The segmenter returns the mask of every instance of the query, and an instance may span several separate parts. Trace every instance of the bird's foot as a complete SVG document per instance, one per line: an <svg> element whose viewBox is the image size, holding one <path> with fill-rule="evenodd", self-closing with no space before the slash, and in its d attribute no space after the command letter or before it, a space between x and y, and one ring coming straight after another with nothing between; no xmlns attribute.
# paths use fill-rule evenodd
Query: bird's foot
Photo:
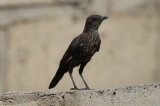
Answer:
<svg viewBox="0 0 160 106"><path fill-rule="evenodd" d="M81 90L76 87L69 89L72 90Z"/></svg>
<svg viewBox="0 0 160 106"><path fill-rule="evenodd" d="M93 90L95 89L91 89L88 87L84 88L79 89L81 90Z"/></svg>

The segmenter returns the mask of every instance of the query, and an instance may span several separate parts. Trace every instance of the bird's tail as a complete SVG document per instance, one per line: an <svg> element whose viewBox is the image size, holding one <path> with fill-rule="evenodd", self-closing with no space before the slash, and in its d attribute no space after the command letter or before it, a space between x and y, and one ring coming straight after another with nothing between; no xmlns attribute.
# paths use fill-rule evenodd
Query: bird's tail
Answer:
<svg viewBox="0 0 160 106"><path fill-rule="evenodd" d="M61 66L60 65L56 73L49 86L49 89L54 88L56 86L63 76L69 69L69 63L71 62L69 62L64 66L63 67Z"/></svg>

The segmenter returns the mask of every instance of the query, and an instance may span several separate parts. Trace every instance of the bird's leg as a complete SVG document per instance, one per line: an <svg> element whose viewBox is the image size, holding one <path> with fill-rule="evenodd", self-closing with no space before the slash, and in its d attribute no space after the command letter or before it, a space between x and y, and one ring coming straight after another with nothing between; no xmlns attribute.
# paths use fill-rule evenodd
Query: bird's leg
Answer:
<svg viewBox="0 0 160 106"><path fill-rule="evenodd" d="M74 88L69 89L71 90L79 90L76 85L73 78L72 74L73 68L71 65L69 69L69 74L73 84Z"/></svg>
<svg viewBox="0 0 160 106"><path fill-rule="evenodd" d="M74 88L69 89L71 90L79 90L76 85L73 79L72 74L73 73L69 73L70 76L73 84Z"/></svg>
<svg viewBox="0 0 160 106"><path fill-rule="evenodd" d="M87 88L83 88L83 90L91 90L86 82L83 77L82 74L84 68L87 63L82 63L79 70L79 73L86 87Z"/></svg>
<svg viewBox="0 0 160 106"><path fill-rule="evenodd" d="M91 90L86 82L83 77L81 73L80 75L86 87L81 90Z"/></svg>

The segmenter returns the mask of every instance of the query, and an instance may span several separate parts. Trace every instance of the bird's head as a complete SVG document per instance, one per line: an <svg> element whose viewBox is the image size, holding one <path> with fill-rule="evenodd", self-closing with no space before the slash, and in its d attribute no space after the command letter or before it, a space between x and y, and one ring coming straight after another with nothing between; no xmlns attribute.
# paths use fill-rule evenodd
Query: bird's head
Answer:
<svg viewBox="0 0 160 106"><path fill-rule="evenodd" d="M110 17L98 15L90 15L86 20L85 27L84 31L94 30L98 30L99 26L101 25L102 21L109 18Z"/></svg>

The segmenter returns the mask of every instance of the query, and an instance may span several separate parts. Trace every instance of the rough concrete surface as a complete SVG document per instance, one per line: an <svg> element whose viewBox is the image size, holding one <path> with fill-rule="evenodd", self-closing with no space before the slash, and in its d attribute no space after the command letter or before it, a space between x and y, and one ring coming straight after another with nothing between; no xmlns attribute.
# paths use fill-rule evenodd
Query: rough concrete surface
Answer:
<svg viewBox="0 0 160 106"><path fill-rule="evenodd" d="M140 85L136 86L130 86L112 89L100 90L89 90L71 91L55 92L52 90L43 91L39 92L18 92L1 94L0 97L0 104L1 106L6 105L11 105L22 106L20 105L27 106L56 106L101 106L112 105L116 105L129 106L127 105L140 106L144 105L153 106L157 105L156 106L160 104L160 83L155 83L157 84Z"/></svg>

